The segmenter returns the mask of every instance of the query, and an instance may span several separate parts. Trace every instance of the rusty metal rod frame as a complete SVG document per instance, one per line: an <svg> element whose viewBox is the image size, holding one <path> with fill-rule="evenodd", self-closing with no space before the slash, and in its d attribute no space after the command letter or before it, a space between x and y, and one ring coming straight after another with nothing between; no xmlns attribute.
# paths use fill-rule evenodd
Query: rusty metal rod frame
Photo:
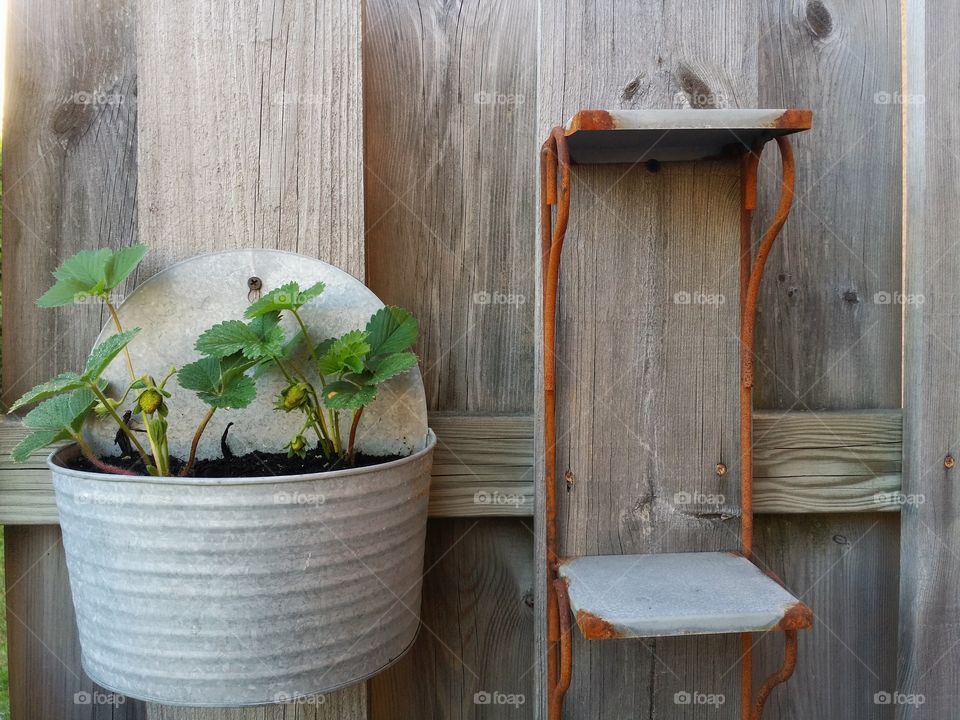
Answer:
<svg viewBox="0 0 960 720"><path fill-rule="evenodd" d="M556 528L556 322L560 261L570 212L570 159L564 127L556 126L541 147L540 166L540 244L543 298L544 496L547 587L547 682L548 720L561 720L563 700L570 683L572 667L572 645L569 602L565 583L557 575L558 562ZM794 195L795 163L789 139L782 136L776 139L782 162L782 187L778 210L762 238L754 260L752 252L752 221L756 203L758 166L763 143L744 155L741 177L740 255L741 357L740 369L741 509L740 553L750 560L753 548L752 471L752 391L754 380L754 339L760 286L767 258L789 214ZM741 677L742 713L743 720L760 720L765 702L772 689L789 678L795 667L797 651L796 630L787 628L784 666L764 682L754 700L752 690L752 633L742 633Z"/></svg>
<svg viewBox="0 0 960 720"><path fill-rule="evenodd" d="M785 641L784 658L783 664L780 670L767 678L758 691L753 708L748 710L751 714L743 716L751 720L761 720L763 714L765 703L774 687L788 680L793 674L796 665L798 649L798 643L797 630L793 629L784 630Z"/></svg>
<svg viewBox="0 0 960 720"><path fill-rule="evenodd" d="M795 161L788 137L782 136L776 138L782 166L782 185L777 212L760 241L755 259L752 258L752 221L757 199L757 179L760 156L765 144L754 148L744 156L742 171L742 184L740 235L741 320L740 337L741 360L740 365L740 411L741 513L740 553L749 560L753 558L753 455L752 442L755 328L760 287L767 258L791 210L795 185ZM741 638L741 718L759 720L764 702L760 702L758 714L753 715L753 633L742 633ZM769 679L763 685L768 695L772 686ZM792 667L790 672L780 682L786 680L792 673Z"/></svg>

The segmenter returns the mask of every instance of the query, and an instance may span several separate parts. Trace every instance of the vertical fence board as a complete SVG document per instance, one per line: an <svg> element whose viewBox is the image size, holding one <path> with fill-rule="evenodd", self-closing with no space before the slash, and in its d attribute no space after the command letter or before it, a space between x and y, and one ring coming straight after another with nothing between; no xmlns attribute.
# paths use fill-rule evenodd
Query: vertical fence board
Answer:
<svg viewBox="0 0 960 720"><path fill-rule="evenodd" d="M329 3L312 8L280 3L266 9L225 1L201 7L183 2L141 4L138 35L132 3L111 2L95 14L77 4L15 3L11 6L9 80L4 159L4 345L4 397L7 402L39 379L80 364L103 320L96 305L43 314L31 305L59 261L81 247L129 244L135 235L136 207L145 207L138 235L154 249L146 266L148 273L198 251L240 246L276 247L316 255L363 276L361 143L360 8L355 2ZM12 702L16 718L79 718L144 715L143 705L129 701L117 709L74 703L74 692L92 687L79 670L79 656L58 531L46 528L7 528L7 538L9 601ZM286 711L304 717L365 718L366 692L360 686L328 697L324 706L290 708ZM176 710L202 719L224 713L239 717L263 717L266 710L208 711ZM137 71L146 102L137 110ZM172 709L149 706L150 715L162 716Z"/></svg>
<svg viewBox="0 0 960 720"><path fill-rule="evenodd" d="M899 5L895 0L828 3L798 0L762 3L759 89L761 106L799 105L814 108L814 129L796 138L798 180L793 212L768 263L758 324L757 407L793 411L900 407L900 224L901 214ZM817 615L814 631L802 634L796 677L775 691L767 714L840 720L852 717L891 718L892 707L873 704L875 693L893 689L895 666L899 532L897 517L881 515L763 516L757 522L756 560L776 573ZM776 205L779 166L770 157L761 165L759 222L766 222ZM756 667L757 679L780 666L783 639L775 635L761 640Z"/></svg>
<svg viewBox="0 0 960 720"><path fill-rule="evenodd" d="M80 247L126 246L136 237L136 67L134 53L135 12L133 2L111 0L94 13L81 1L16 0L8 4L3 170L3 386L6 405L35 383L81 363L101 326L101 308L92 304L55 311L39 310L33 301L50 284L50 271ZM5 534L11 711L16 720L87 720L106 716L134 718L143 716L143 704L129 700L114 709L82 671L59 527L6 527Z"/></svg>
<svg viewBox="0 0 960 720"><path fill-rule="evenodd" d="M557 524L561 554L605 554L737 548L738 496L738 260L739 166L734 161L664 165L657 174L642 167L574 167L570 228L562 267L558 333L558 471L572 473L572 487L561 495ZM541 3L540 68L538 138L581 108L756 106L756 45L758 4L752 2L714 3L691 1L679 3ZM580 718L622 718L626 708L637 717L732 718L738 716L738 637L724 636L588 643L574 639L573 682L567 695L565 716ZM726 506L709 510L733 515L729 521L698 516L696 509L678 506L677 492L722 493ZM674 696L680 691L725 694L726 704L679 707ZM683 304L675 294L723 295L725 302ZM542 483L542 423L538 423L536 464ZM538 593L543 593L543 552L537 558ZM718 461L732 469L722 480L714 475ZM541 623L537 653L540 661L545 654ZM538 539L542 534L543 507L537 509Z"/></svg>
<svg viewBox="0 0 960 720"><path fill-rule="evenodd" d="M255 247L276 248L316 256L363 277L362 112L359 4L345 0L313 4L281 1L264 4L229 0L201 3L165 0L141 3L138 42L140 65L140 231L142 240L155 249L149 259L151 269L202 251Z"/></svg>
<svg viewBox="0 0 960 720"><path fill-rule="evenodd" d="M420 354L430 409L463 413L529 412L532 391L535 167L534 122L536 102L536 0L459 0L451 2L368 0L365 11L364 65L367 255L368 284L384 301L402 305L417 313L421 327ZM527 524L516 521L431 520L429 533L421 633L411 653L393 668L370 682L371 718L514 718L528 715L533 698L532 573L533 536Z"/></svg>
<svg viewBox="0 0 960 720"><path fill-rule="evenodd" d="M182 0L141 3L138 44L141 89L139 155L140 238L152 249L151 269L199 252L242 247L271 247L316 256L360 277L364 276L360 38L360 5L347 0L315 4L279 2L264 5L236 0L196 3ZM287 705L287 711L354 719L366 717L366 688L361 684L327 696L324 705ZM264 709L226 711L176 710L148 705L150 718L189 717L204 720L225 715L236 719L262 717Z"/></svg>
<svg viewBox="0 0 960 720"><path fill-rule="evenodd" d="M367 256L368 283L383 299L412 309L422 324L420 345L429 409L480 413L528 412L532 398L534 253L528 241L533 232L535 181L534 121L536 101L536 48L531 38L535 22L534 0L461 0L452 3L368 1L364 38Z"/></svg>
<svg viewBox="0 0 960 720"><path fill-rule="evenodd" d="M900 599L897 719L922 720L956 717L960 691L957 661L960 644L960 559L956 548L960 529L960 495L956 492L960 443L960 409L956 389L960 359L955 338L960 313L956 229L960 217L955 188L960 166L960 122L953 90L960 77L955 29L960 21L960 8L954 3L907 0L906 8L906 220L906 293L924 301L907 305L905 319L903 492L925 495L926 503L905 506L902 515L902 537Z"/></svg>

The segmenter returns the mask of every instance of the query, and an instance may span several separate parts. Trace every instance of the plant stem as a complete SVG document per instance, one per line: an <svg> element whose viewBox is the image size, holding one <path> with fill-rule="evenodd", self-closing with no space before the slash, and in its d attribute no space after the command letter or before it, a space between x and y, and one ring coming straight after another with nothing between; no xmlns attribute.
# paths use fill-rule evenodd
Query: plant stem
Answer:
<svg viewBox="0 0 960 720"><path fill-rule="evenodd" d="M138 452L146 467L149 468L152 463L150 458L146 451L130 429L113 407L106 396L100 390L95 383L90 383L89 386L94 394L107 409L112 417L119 427L130 440Z"/></svg>
<svg viewBox="0 0 960 720"><path fill-rule="evenodd" d="M323 384L323 379L318 367L319 363L314 346L309 335L307 328L298 311L294 309L291 311L296 320L299 325L310 352L310 357L316 368L321 380L321 384Z"/></svg>
<svg viewBox="0 0 960 720"><path fill-rule="evenodd" d="M154 464L160 477L169 475L169 459L165 450L165 431L161 426L163 422L161 417L160 419L148 417L145 412L142 417L146 426L148 440L151 448L154 459Z"/></svg>
<svg viewBox="0 0 960 720"><path fill-rule="evenodd" d="M78 433L72 437L79 447L84 457L92 464L99 469L107 473L112 474L131 476L137 476L134 472L102 461L96 456L92 449L85 441L80 433Z"/></svg>
<svg viewBox="0 0 960 720"><path fill-rule="evenodd" d="M208 424L216 411L216 407L211 407L207 412L198 427L194 435L188 461L180 473L181 478L189 475L193 468L195 462L198 445L203 434Z"/></svg>
<svg viewBox="0 0 960 720"><path fill-rule="evenodd" d="M115 308L108 298L104 298L105 303L110 313L116 328L119 333L123 333L123 328ZM125 345L123 351L130 377L132 381L136 381L136 375L130 354L128 349Z"/></svg>
<svg viewBox="0 0 960 720"><path fill-rule="evenodd" d="M355 453L355 443L356 435L360 419L363 413L364 407L363 405L356 410L354 412L349 435L348 456L348 460L351 465L354 463Z"/></svg>
<svg viewBox="0 0 960 720"><path fill-rule="evenodd" d="M326 386L325 378L319 367L319 359L316 354L316 349L310 337L305 323L297 310L291 310L292 313L300 327L310 351L310 356L320 381L321 390L325 390ZM337 412L334 410L327 410L318 403L318 415L326 411L332 431L330 438L334 446L335 452L338 454L342 453L342 440L340 432L339 419Z"/></svg>
<svg viewBox="0 0 960 720"><path fill-rule="evenodd" d="M340 425L339 412L332 409L330 411L332 417L334 440L335 446L337 453L342 455L343 451L343 445L341 429Z"/></svg>

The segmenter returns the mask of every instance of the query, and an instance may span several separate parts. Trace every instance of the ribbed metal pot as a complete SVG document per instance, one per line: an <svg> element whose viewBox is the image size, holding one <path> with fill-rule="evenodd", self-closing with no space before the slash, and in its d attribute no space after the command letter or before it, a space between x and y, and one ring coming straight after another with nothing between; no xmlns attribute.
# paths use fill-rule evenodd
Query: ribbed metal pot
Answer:
<svg viewBox="0 0 960 720"><path fill-rule="evenodd" d="M435 438L431 432L425 449L407 458L371 467L300 476L208 479L125 477L66 469L77 448L66 447L50 457L85 672L102 687L139 699L179 705L234 706L280 702L331 690L369 678L402 656L418 632L431 463Z"/></svg>

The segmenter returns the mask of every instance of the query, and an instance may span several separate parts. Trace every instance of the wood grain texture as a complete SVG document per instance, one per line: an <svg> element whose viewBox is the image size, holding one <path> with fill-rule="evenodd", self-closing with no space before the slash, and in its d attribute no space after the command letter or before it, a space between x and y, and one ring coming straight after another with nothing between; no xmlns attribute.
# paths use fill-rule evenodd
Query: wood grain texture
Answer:
<svg viewBox="0 0 960 720"><path fill-rule="evenodd" d="M154 250L145 267L149 272L204 250L261 247L295 251L325 260L362 278L364 268L360 26L360 4L346 0L313 4L277 0L263 4L224 0L197 4L184 0L141 3L138 41L141 92L139 172L140 238Z"/></svg>
<svg viewBox="0 0 960 720"><path fill-rule="evenodd" d="M306 697L294 704L265 706L254 708L200 708L147 705L146 720L248 720L252 718L259 720L336 720L366 716L366 695L362 693L341 691L336 693Z"/></svg>
<svg viewBox="0 0 960 720"><path fill-rule="evenodd" d="M135 3L111 0L93 14L84 2L18 1L7 3L8 23L3 161L3 311L3 401L8 404L27 388L59 372L81 364L102 323L101 307L90 303L54 311L37 309L33 301L52 282L49 273L64 259L81 248L126 246L135 240L137 73L134 53ZM8 646L12 716L24 720L142 717L143 705L130 700L114 708L82 671L59 527L5 528Z"/></svg>
<svg viewBox="0 0 960 720"><path fill-rule="evenodd" d="M815 612L814 629L800 634L798 660L794 678L777 688L771 696L766 713L772 718L862 718L877 719L891 717L893 706L875 703L877 692L893 692L892 679L897 654L896 635L887 631L887 623L896 622L898 574L895 570L900 549L897 514L884 513L872 515L852 515L838 514L807 516L766 516L756 525L755 562L778 576L790 591ZM755 659L756 681L779 668L783 654L783 637L780 632L754 637L757 644Z"/></svg>
<svg viewBox="0 0 960 720"><path fill-rule="evenodd" d="M754 511L758 514L899 511L907 499L900 493L902 453L902 416L899 410L881 411L794 413L757 412L754 421Z"/></svg>
<svg viewBox="0 0 960 720"><path fill-rule="evenodd" d="M895 298L901 287L901 217L900 106L896 98L900 86L899 3L893 0L836 3L828 0L783 0L761 4L759 99L760 106L800 105L814 108L814 129L795 139L798 174L795 207L767 267L758 325L757 408L786 410L825 410L900 407L901 308ZM897 526L895 517L863 516L760 518L756 555L790 586L808 593L803 597L818 617L813 631L803 638L795 678L775 691L768 713L775 717L816 717L828 720L893 717L893 706L874 705L874 693L891 690L895 682L897 582ZM760 169L760 220L771 216L778 189L772 152ZM755 664L758 677L780 666L782 638L764 638ZM832 536L848 538L842 563L832 566L838 547Z"/></svg>
<svg viewBox="0 0 960 720"><path fill-rule="evenodd" d="M535 666L533 658L533 534L529 523L506 519L444 519L431 521L428 534L421 633L413 650L398 664L370 682L370 716L382 720L421 718L501 719L531 717Z"/></svg>
<svg viewBox="0 0 960 720"><path fill-rule="evenodd" d="M458 414L529 413L532 395L534 251L533 247L536 156L536 0L455 0L451 2L366 0L364 20L365 177L368 285L385 301L412 309L421 322L419 347L429 410ZM529 716L533 699L532 611L526 603L531 585L532 535L517 521L431 520L427 557L444 560L426 579L423 597L424 627L411 653L395 668L371 682L371 718L512 718ZM474 503L475 488L465 496L457 492L463 464L439 447L437 472L450 473L433 487L450 509L491 508ZM484 491L516 494L516 465L493 478L480 475ZM475 692L523 693L527 704L475 704ZM477 460L485 440L478 434L469 453ZM507 451L523 441L508 440Z"/></svg>
<svg viewBox="0 0 960 720"><path fill-rule="evenodd" d="M532 455L533 437L533 424L531 416L470 416L430 414L429 422L438 439L432 472L430 514L434 517L472 516L531 516L533 511Z"/></svg>
<svg viewBox="0 0 960 720"><path fill-rule="evenodd" d="M461 0L450 2L368 0L365 14L364 59L367 257L368 284L386 301L408 307L421 321L420 349L429 410L468 412L529 412L532 394L534 256L529 240L534 232L536 61L535 0Z"/></svg>
<svg viewBox="0 0 960 720"><path fill-rule="evenodd" d="M739 166L734 162L664 165L658 174L641 167L575 167L567 247L561 269L558 323L558 462L560 474L572 472L572 488L560 496L557 525L562 555L732 549L738 545L738 413L737 308ZM756 36L758 4L749 1L721 4L693 1L669 4L612 2L541 4L539 137L583 107L755 107L757 47L744 40ZM637 717L672 717L679 711L673 697L679 691L721 693L732 700L719 709L702 705L683 708L686 717L734 717L738 710L737 639L720 636L621 643L574 643L573 681L564 706L566 718L621 718L626 707ZM681 492L723 495L725 499L709 516L679 501ZM714 474L720 461L730 469L722 479ZM544 654L541 625L538 659Z"/></svg>
<svg viewBox="0 0 960 720"><path fill-rule="evenodd" d="M956 279L958 270L956 228L960 213L953 188L960 168L960 117L945 88L955 85L959 79L957 37L949 30L960 22L960 8L955 4L909 0L906 4L906 136L905 161L906 195L905 292L923 296L924 302L907 305L905 319L904 398L904 487L912 493L925 493L928 502L905 509L902 519L902 531L898 669L895 689L909 696L923 696L924 704L900 704L896 717L902 720L928 720L956 715L960 694L960 678L955 670L960 631L957 623L960 574L957 540L960 530L960 498L956 492L958 467L945 460L960 455L960 404L957 399L958 355L955 337L960 308Z"/></svg>

